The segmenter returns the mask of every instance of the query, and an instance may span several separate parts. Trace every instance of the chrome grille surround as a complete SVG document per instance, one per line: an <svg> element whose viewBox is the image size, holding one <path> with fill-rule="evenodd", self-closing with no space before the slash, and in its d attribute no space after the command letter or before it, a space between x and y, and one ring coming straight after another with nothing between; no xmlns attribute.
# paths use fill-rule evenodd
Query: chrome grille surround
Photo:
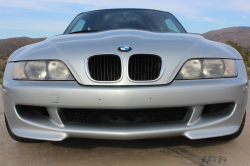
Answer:
<svg viewBox="0 0 250 166"><path fill-rule="evenodd" d="M133 54L131 55L130 55L127 61L127 76L130 81L133 82L141 83L146 82L154 82L159 80L162 76L164 72L165 66L165 62L163 57L159 55L153 54ZM138 80L134 80L130 78L129 73L129 65L130 59L133 55L134 56L136 55L147 55L158 56L161 60L161 68L159 74L157 78L153 80L140 80L142 81Z"/></svg>
<svg viewBox="0 0 250 166"><path fill-rule="evenodd" d="M123 72L124 68L123 67L123 63L122 59L119 55L113 54L99 54L95 55L92 55L87 57L85 61L85 69L86 73L90 80L94 81L92 82L108 83L115 83L121 81L123 76ZM120 78L118 80L110 81L101 81L93 79L91 76L89 68L89 64L87 63L89 63L89 59L92 57L97 56L111 56L109 55L114 56L115 56L119 57L121 65L121 69Z"/></svg>

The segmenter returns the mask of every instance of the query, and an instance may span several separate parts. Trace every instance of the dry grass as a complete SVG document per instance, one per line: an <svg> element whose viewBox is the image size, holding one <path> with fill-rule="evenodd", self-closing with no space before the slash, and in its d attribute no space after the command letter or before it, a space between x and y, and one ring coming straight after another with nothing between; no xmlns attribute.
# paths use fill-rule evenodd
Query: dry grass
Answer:
<svg viewBox="0 0 250 166"><path fill-rule="evenodd" d="M0 56L0 84L2 84L4 73L8 58L10 57L8 56Z"/></svg>

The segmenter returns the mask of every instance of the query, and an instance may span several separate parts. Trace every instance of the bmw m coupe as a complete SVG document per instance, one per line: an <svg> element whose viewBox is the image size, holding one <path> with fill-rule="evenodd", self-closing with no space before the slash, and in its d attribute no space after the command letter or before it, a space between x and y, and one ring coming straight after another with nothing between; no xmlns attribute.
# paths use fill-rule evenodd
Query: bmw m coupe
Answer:
<svg viewBox="0 0 250 166"><path fill-rule="evenodd" d="M224 44L208 40L199 35L188 34L178 20L170 13L161 11L144 9L108 9L81 13L74 19L62 35L51 37L41 42L23 47L14 52L8 60L3 81L2 92L7 130L13 139L20 142L61 141L70 137L98 139L125 140L177 136L182 136L192 139L214 138L229 140L238 137L241 133L244 126L248 92L248 81L245 67L241 55L233 48Z"/></svg>

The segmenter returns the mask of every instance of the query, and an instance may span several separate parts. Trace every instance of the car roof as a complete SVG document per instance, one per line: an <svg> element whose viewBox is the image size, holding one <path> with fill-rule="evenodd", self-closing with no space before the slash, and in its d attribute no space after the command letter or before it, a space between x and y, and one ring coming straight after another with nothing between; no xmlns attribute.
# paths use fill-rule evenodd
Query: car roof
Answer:
<svg viewBox="0 0 250 166"><path fill-rule="evenodd" d="M153 11L164 12L172 14L169 12L160 10L152 9L138 8L111 8L109 9L101 9L88 11L80 13L79 15L85 13L98 11L102 11L115 10L148 10Z"/></svg>

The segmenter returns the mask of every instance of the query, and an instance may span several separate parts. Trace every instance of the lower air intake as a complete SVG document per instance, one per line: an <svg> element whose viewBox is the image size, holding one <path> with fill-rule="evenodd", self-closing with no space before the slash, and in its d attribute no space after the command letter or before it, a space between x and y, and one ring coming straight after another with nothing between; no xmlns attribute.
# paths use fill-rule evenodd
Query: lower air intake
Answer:
<svg viewBox="0 0 250 166"><path fill-rule="evenodd" d="M18 106L17 104L16 109L19 115L23 116L24 115L28 116L43 117L49 117L49 115L46 108L45 107L35 106L19 105Z"/></svg>
<svg viewBox="0 0 250 166"><path fill-rule="evenodd" d="M219 104L213 104L207 105L205 106L203 111L202 114L203 115L207 115L222 114L228 112L228 108L231 107L233 108L235 104L233 103L221 103ZM232 111L232 109L229 110Z"/></svg>
<svg viewBox="0 0 250 166"><path fill-rule="evenodd" d="M180 121L184 120L185 117L187 113L187 108L185 107L181 107L177 108L163 108L147 109L143 109L113 110L109 110L79 109L64 109L64 113L66 118L68 122L77 123L89 124L102 125L125 125L148 124L153 124L171 122Z"/></svg>

